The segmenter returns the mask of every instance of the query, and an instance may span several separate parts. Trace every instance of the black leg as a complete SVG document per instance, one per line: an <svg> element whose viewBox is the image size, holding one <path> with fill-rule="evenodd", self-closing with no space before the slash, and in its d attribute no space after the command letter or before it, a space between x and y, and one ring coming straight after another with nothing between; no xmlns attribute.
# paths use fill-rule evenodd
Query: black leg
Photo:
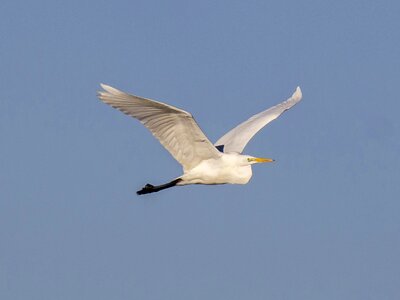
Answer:
<svg viewBox="0 0 400 300"><path fill-rule="evenodd" d="M146 184L141 190L137 191L137 194L140 195L156 192L165 189L175 186L176 184L182 180L183 179L178 178L168 183L162 185L154 186L150 184Z"/></svg>

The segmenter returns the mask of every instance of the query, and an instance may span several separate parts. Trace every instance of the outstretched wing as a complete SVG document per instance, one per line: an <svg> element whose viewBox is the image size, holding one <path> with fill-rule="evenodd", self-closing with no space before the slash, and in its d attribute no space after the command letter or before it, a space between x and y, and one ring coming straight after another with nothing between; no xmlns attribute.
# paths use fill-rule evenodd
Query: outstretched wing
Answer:
<svg viewBox="0 0 400 300"><path fill-rule="evenodd" d="M216 147L226 153L232 152L241 153L247 144L254 135L266 125L280 116L284 112L289 109L301 100L302 94L300 87L299 86L290 98L283 102L279 104L253 116L246 121L231 130L219 139L215 144Z"/></svg>
<svg viewBox="0 0 400 300"><path fill-rule="evenodd" d="M203 160L213 158L217 158L221 155L208 139L199 127L190 113L172 106L152 100L128 94L106 85L100 84L104 91L100 91L98 95L101 100L126 114L139 120L144 126L148 128L151 132L179 163L183 166L184 170L190 170Z"/></svg>

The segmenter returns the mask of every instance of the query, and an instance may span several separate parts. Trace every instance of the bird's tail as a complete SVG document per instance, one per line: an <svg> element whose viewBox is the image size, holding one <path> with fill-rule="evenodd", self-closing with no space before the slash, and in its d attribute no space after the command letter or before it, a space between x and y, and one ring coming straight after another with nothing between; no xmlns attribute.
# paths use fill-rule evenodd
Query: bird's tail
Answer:
<svg viewBox="0 0 400 300"><path fill-rule="evenodd" d="M178 182L182 181L181 177L176 179L168 183L156 186L150 184L146 184L142 189L136 192L139 195L147 194L150 193L157 192L164 189L170 188L176 185L177 185Z"/></svg>

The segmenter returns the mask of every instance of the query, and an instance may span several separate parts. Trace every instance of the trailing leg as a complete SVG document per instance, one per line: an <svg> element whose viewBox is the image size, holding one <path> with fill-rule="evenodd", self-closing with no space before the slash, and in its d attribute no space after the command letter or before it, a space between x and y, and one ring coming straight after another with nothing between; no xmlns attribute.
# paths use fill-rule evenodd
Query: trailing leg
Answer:
<svg viewBox="0 0 400 300"><path fill-rule="evenodd" d="M141 190L137 191L137 194L140 195L156 192L157 192L164 189L170 188L174 186L183 179L179 178L168 183L156 186L154 186L150 184L146 184Z"/></svg>

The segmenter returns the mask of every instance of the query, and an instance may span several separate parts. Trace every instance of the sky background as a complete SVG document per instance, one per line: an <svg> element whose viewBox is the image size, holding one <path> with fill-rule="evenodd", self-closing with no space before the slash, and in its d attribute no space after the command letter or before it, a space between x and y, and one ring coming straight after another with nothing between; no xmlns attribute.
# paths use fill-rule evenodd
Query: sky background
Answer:
<svg viewBox="0 0 400 300"><path fill-rule="evenodd" d="M400 124L399 120L400 52L400 5L398 1L294 1L18 1L2 0L0 8L0 299L175 299L336 299L400 299ZM276 163L253 166L253 179L247 185L201 186L179 187L140 197L134 193L148 182L155 184L163 183L181 174L181 168L141 124L98 101L96 94L101 81L128 92L169 103L192 113L210 140L215 141L227 131L250 116L284 100L300 85L303 91L303 101L258 133L245 149L245 154L276 159Z"/></svg>

